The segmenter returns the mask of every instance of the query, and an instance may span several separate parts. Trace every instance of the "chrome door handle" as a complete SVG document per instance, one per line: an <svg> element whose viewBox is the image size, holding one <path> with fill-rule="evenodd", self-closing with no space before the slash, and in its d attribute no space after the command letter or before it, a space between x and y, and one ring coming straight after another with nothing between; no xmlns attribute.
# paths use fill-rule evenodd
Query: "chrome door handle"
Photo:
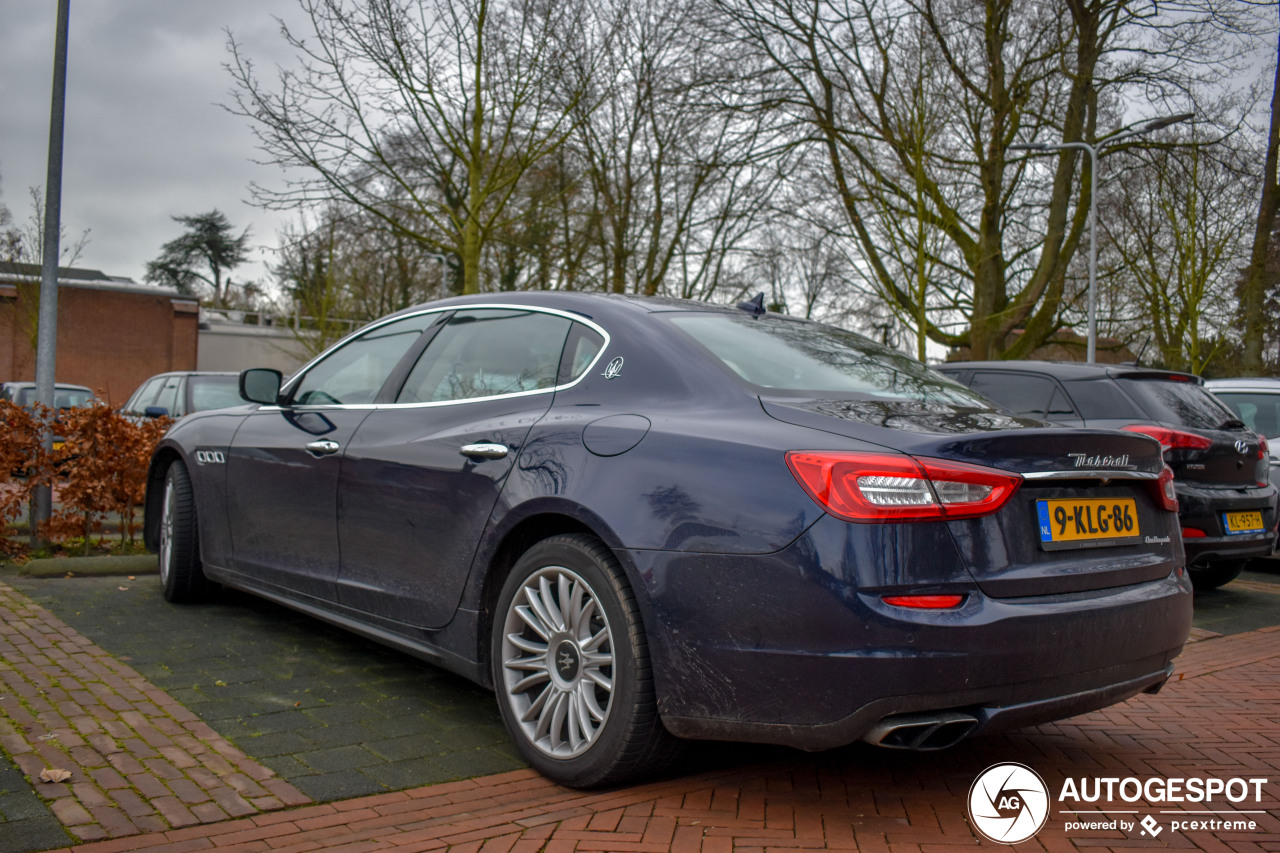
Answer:
<svg viewBox="0 0 1280 853"><path fill-rule="evenodd" d="M509 451L505 445L494 443L478 443L474 444L463 445L460 449L462 455L474 458L489 459L499 459L505 457Z"/></svg>
<svg viewBox="0 0 1280 853"><path fill-rule="evenodd" d="M310 442L305 445L306 450L318 456L333 454L340 449L340 445L336 442L331 440L324 439Z"/></svg>

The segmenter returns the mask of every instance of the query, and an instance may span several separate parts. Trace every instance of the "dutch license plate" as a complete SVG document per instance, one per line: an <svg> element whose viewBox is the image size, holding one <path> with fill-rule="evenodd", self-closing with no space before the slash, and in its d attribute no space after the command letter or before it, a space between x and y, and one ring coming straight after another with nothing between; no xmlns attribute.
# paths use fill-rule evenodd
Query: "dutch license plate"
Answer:
<svg viewBox="0 0 1280 853"><path fill-rule="evenodd" d="M1046 550L1055 550L1126 545L1142 541L1135 503L1133 498L1091 498L1087 499L1058 499L1037 501L1041 547Z"/></svg>
<svg viewBox="0 0 1280 853"><path fill-rule="evenodd" d="M1252 511L1245 511L1227 512L1223 514L1225 530L1228 535L1234 535L1264 532L1265 528L1261 511L1256 510Z"/></svg>

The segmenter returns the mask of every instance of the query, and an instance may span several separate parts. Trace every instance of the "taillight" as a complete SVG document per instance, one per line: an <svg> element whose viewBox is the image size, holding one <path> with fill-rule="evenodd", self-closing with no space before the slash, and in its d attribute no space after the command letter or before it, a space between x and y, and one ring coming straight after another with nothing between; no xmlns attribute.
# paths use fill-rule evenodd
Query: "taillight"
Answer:
<svg viewBox="0 0 1280 853"><path fill-rule="evenodd" d="M1206 437L1161 426L1140 424L1125 426L1123 430L1147 435L1158 440L1164 450L1179 449L1204 450L1211 448L1212 440Z"/></svg>
<svg viewBox="0 0 1280 853"><path fill-rule="evenodd" d="M1155 489L1157 502L1162 509L1173 512L1178 512L1179 506L1174 483L1174 475L1172 469L1165 464L1157 480Z"/></svg>
<svg viewBox="0 0 1280 853"><path fill-rule="evenodd" d="M916 609L950 609L960 606L966 597L962 595L935 595L911 595L883 596L882 600L886 603L895 606Z"/></svg>
<svg viewBox="0 0 1280 853"><path fill-rule="evenodd" d="M1196 538L1203 538L1207 537L1206 532L1200 529L1183 527L1181 530L1182 537L1185 539Z"/></svg>
<svg viewBox="0 0 1280 853"><path fill-rule="evenodd" d="M1023 480L1019 474L964 463L894 454L829 451L793 452L786 455L787 463L797 480L810 496L834 516L848 521L879 522L971 517L994 512L1006 503Z"/></svg>

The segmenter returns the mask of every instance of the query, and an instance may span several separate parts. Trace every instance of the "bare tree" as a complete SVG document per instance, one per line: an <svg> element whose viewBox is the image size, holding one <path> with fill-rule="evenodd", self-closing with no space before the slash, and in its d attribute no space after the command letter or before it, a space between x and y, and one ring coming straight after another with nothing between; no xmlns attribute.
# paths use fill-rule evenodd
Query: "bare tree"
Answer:
<svg viewBox="0 0 1280 853"><path fill-rule="evenodd" d="M1024 356L1062 327L1071 296L1070 265L1083 235L1093 178L1077 152L1066 151L1053 162L1030 163L1006 153L1012 142L1104 142L1098 124L1119 118L1119 104L1131 98L1163 106L1188 99L1212 60L1216 75L1233 56L1222 32L1244 25L1232 7L1212 0L983 0L718 0L724 37L745 72L738 75L759 93L757 105L804 126L823 160L870 277L885 300L939 344L967 347L974 358ZM962 315L968 322L957 332L929 320L929 311ZM929 286L921 293L922 270L928 270Z"/></svg>
<svg viewBox="0 0 1280 853"><path fill-rule="evenodd" d="M1270 109L1269 129L1265 149L1261 179L1261 195L1254 227L1251 256L1242 289L1242 301L1244 353L1243 369L1246 374L1255 376L1263 373L1263 340L1268 320L1264 308L1267 285L1269 243L1274 237L1280 205L1280 79L1280 46L1278 46Z"/></svg>
<svg viewBox="0 0 1280 853"><path fill-rule="evenodd" d="M1163 367L1201 373L1219 356L1225 333L1237 314L1232 285L1245 257L1245 211L1256 193L1256 174L1251 174L1252 151L1240 149L1234 139L1222 140L1184 135L1181 145L1150 150L1139 167L1127 170L1109 184L1110 197L1100 218L1113 267L1110 276L1131 305L1128 337L1150 336L1156 347L1155 359Z"/></svg>
<svg viewBox="0 0 1280 853"><path fill-rule="evenodd" d="M564 73L565 67L591 69L589 53L601 28L587 3L528 0L456 0L416 3L405 0L299 0L310 32L296 33L281 23L281 32L300 57L300 68L281 71L270 85L260 79L241 46L232 39L230 70L236 86L234 111L250 119L269 162L288 169L292 179L284 187L254 187L255 197L269 207L291 207L338 202L359 207L406 236L460 259L463 292L479 291L484 248L505 224L510 200L533 167L563 145L581 111L584 82Z"/></svg>

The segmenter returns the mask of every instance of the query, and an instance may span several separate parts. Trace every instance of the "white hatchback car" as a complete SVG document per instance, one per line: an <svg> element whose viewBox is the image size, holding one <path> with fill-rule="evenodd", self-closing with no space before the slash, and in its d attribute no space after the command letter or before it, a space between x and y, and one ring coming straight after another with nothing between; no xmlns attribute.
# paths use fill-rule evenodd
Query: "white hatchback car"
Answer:
<svg viewBox="0 0 1280 853"><path fill-rule="evenodd" d="M1237 415L1248 428L1268 439L1271 465L1269 475L1272 483L1280 489L1280 379L1256 377L1206 380L1205 386Z"/></svg>

